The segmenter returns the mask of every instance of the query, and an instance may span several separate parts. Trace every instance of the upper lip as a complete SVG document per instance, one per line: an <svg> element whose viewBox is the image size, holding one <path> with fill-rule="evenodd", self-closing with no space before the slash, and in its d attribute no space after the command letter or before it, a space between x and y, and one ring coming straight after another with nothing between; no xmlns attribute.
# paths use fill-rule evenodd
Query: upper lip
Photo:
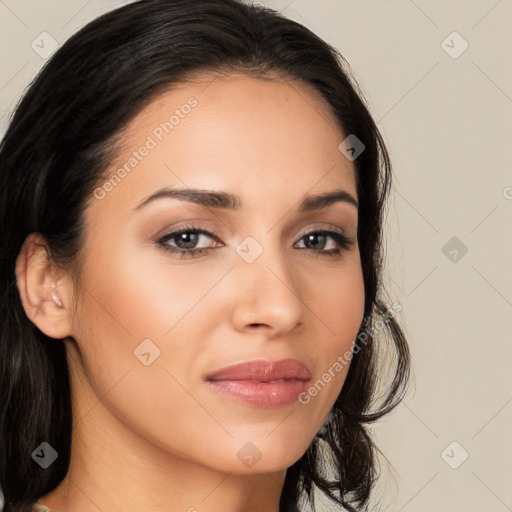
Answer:
<svg viewBox="0 0 512 512"><path fill-rule="evenodd" d="M230 365L215 371L206 376L206 380L212 380L216 381L223 380L251 380L264 382L280 380L288 380L292 379L303 380L309 380L311 377L311 372L306 365L294 359L285 359L277 361L257 360L246 361L242 363Z"/></svg>

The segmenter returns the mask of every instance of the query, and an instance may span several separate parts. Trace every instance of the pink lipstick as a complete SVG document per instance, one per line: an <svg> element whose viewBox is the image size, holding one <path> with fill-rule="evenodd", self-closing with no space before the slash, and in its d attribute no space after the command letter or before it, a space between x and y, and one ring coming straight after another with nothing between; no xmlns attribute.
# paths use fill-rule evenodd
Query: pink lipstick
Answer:
<svg viewBox="0 0 512 512"><path fill-rule="evenodd" d="M308 367L295 359L285 359L278 361L254 360L225 367L210 374L206 378L207 382L214 390L231 398L257 407L272 408L287 405L297 400L299 394L307 389L308 383L311 378L311 373Z"/></svg>

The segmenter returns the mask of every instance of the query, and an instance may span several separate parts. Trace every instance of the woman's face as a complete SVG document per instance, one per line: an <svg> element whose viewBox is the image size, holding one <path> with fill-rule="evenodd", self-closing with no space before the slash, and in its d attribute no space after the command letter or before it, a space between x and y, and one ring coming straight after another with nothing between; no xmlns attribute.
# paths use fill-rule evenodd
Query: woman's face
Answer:
<svg viewBox="0 0 512 512"><path fill-rule="evenodd" d="M226 78L183 84L162 95L131 122L120 157L110 168L110 179L99 184L86 209L86 236L78 307L72 320L75 347L69 345L72 371L81 388L74 406L85 413L97 404L116 419L118 441L138 438L170 455L206 466L236 473L276 471L288 467L302 456L325 420L346 378L348 363L338 363L354 341L363 318L364 290L357 239L358 207L347 199L348 195L358 201L354 165L337 148L345 138L318 94L298 82L266 81L235 74ZM290 361L274 368L279 373L266 373L265 365L254 364L209 381L213 373L230 365L254 361L275 362L287 359L301 362L310 372ZM315 204L310 198L343 191L336 200ZM215 198L214 194L229 194L237 204ZM341 232L353 243L346 246L336 233ZM192 196L196 188L213 196ZM83 424L93 420L93 414L84 417Z"/></svg>

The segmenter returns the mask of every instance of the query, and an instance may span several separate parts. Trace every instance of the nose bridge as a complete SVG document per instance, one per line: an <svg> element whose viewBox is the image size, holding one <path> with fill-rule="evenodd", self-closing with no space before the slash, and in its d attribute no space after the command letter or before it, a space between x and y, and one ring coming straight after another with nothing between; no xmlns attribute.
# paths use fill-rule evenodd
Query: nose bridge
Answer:
<svg viewBox="0 0 512 512"><path fill-rule="evenodd" d="M249 324L264 324L276 330L284 330L293 328L301 319L303 311L303 305L296 279L293 274L293 267L287 261L287 255L280 241L271 234L248 235L236 248L237 256L235 267L235 276L237 291L237 299L234 308L234 321L240 329Z"/></svg>

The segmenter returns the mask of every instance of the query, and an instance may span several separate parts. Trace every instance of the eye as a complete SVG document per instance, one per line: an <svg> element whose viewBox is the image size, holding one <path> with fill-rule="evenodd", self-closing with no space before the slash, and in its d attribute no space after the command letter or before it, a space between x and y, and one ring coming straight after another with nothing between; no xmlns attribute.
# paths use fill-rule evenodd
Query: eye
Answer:
<svg viewBox="0 0 512 512"><path fill-rule="evenodd" d="M322 255L329 256L339 256L345 250L349 249L355 242L345 234L343 230L335 228L337 229L313 229L302 236L299 242L303 240L305 241L306 248L314 252L319 253L318 256ZM328 239L331 239L331 248L325 249ZM332 244L332 240L334 240L335 244Z"/></svg>
<svg viewBox="0 0 512 512"><path fill-rule="evenodd" d="M206 255L211 247L196 247L199 241L204 241L205 238L216 238L215 235L203 227L191 226L183 226L175 230L174 230L167 234L159 240L157 242L163 249L172 253L179 255L180 258L186 257L187 255L193 257L201 255ZM169 244L169 241L174 241L176 246Z"/></svg>
<svg viewBox="0 0 512 512"><path fill-rule="evenodd" d="M216 235L203 226L183 226L172 231L156 242L165 250L177 255L181 258L190 257L196 257L208 254L211 249L224 246L219 241ZM304 248L317 256L340 256L343 251L349 249L355 242L345 234L343 230L336 228L331 230L323 229L314 229L309 231L300 238L298 243L304 241ZM216 240L216 246L208 245L208 238ZM204 243L202 247L196 247L200 242Z"/></svg>

